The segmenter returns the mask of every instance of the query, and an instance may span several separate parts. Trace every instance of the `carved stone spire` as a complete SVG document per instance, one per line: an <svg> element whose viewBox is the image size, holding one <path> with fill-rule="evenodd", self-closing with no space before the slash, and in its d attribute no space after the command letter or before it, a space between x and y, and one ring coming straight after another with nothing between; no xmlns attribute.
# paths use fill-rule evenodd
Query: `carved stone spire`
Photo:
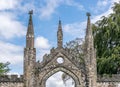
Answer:
<svg viewBox="0 0 120 87"><path fill-rule="evenodd" d="M37 87L34 85L35 81L34 82L35 77L33 72L35 72L34 69L35 69L36 55L36 49L34 47L34 32L32 18L33 11L29 11L29 20L27 32L26 37L26 48L24 50L24 87Z"/></svg>
<svg viewBox="0 0 120 87"><path fill-rule="evenodd" d="M87 22L87 26L85 39L86 43L86 51L89 52L90 52L90 50L94 48L93 41L92 28L91 28L90 15L91 17L90 13L87 13L87 18L88 16Z"/></svg>
<svg viewBox="0 0 120 87"><path fill-rule="evenodd" d="M29 12L29 20L27 32L26 39L26 47L29 48L34 48L34 32L32 18L33 10L32 10L30 11Z"/></svg>
<svg viewBox="0 0 120 87"><path fill-rule="evenodd" d="M58 48L62 48L63 42L63 36L62 27L61 20L59 20L58 28L57 35L57 42Z"/></svg>
<svg viewBox="0 0 120 87"><path fill-rule="evenodd" d="M88 16L87 22L87 26L85 40L85 56L86 66L88 74L89 79L88 82L89 80L88 84L89 83L88 87L96 87L96 83L97 79L96 81L97 74L96 65L96 59L94 46L94 42L93 37L91 24L90 19L90 15L91 17L90 13L87 13L87 18Z"/></svg>

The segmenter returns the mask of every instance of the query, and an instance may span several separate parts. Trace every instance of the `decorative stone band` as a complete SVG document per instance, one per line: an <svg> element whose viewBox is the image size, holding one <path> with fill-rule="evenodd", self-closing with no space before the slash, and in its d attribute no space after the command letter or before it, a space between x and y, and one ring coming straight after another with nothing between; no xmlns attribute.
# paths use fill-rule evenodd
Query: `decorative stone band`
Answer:
<svg viewBox="0 0 120 87"><path fill-rule="evenodd" d="M97 77L97 81L100 82L120 82L120 74L114 74L112 75L102 75L104 76L98 75Z"/></svg>
<svg viewBox="0 0 120 87"><path fill-rule="evenodd" d="M0 76L0 83L5 82L23 82L23 75L17 76L19 75L4 75Z"/></svg>
<svg viewBox="0 0 120 87"><path fill-rule="evenodd" d="M120 74L112 74L114 75L109 76L111 75L105 75L101 76L99 75L98 74L97 79L98 84L100 81L100 83L103 82L120 82ZM0 76L0 83L5 82L23 82L23 75L17 76L19 75L2 75L4 76Z"/></svg>

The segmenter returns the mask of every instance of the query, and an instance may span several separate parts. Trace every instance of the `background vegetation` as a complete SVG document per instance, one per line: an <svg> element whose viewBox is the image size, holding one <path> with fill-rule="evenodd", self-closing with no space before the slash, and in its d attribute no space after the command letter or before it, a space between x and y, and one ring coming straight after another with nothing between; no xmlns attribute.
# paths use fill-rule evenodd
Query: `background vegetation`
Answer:
<svg viewBox="0 0 120 87"><path fill-rule="evenodd" d="M3 75L9 72L9 70L10 70L8 66L10 63L8 62L4 63L0 63L0 75Z"/></svg>
<svg viewBox="0 0 120 87"><path fill-rule="evenodd" d="M115 3L113 8L111 9L113 9L113 13L109 14L110 15L106 17L104 16L94 24L93 25L92 27L94 36L94 43L95 47L97 50L97 55L96 53L97 59L97 68L98 74L117 74L120 69L120 3Z"/></svg>

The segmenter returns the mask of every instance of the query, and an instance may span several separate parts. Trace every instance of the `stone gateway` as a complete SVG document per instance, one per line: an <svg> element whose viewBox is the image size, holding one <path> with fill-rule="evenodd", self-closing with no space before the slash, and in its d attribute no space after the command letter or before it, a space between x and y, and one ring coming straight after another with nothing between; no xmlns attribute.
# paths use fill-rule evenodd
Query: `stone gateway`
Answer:
<svg viewBox="0 0 120 87"><path fill-rule="evenodd" d="M87 25L85 39L85 43L83 63L81 63L81 61L76 58L71 54L69 49L63 47L63 37L62 24L60 19L58 24L57 39L57 47L50 50L50 54L45 54L43 57L43 61L41 62L36 62L36 49L34 46L34 33L32 17L33 11L30 11L29 14L30 15L29 20L27 32L26 37L26 46L24 49L24 75L19 77L18 77L15 75L8 75L0 76L0 87L46 87L46 83L47 79L57 72L61 71L69 75L73 79L75 83L75 87L120 87L119 85L120 83L120 75L112 75L112 77L103 76L103 77L97 75L96 62L96 58L95 54L96 54L94 47L94 43L93 38L91 25L90 20L90 13L87 13ZM58 60L63 60L61 61Z"/></svg>

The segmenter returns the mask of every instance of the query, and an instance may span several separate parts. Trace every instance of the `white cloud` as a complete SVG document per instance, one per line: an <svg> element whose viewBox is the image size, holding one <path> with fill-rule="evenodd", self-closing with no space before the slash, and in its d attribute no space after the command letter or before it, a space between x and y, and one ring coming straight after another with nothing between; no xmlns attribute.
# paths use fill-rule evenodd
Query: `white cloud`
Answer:
<svg viewBox="0 0 120 87"><path fill-rule="evenodd" d="M0 10L6 10L15 9L18 5L20 1L21 0L0 0Z"/></svg>
<svg viewBox="0 0 120 87"><path fill-rule="evenodd" d="M11 63L12 64L17 64L22 62L23 60L23 47L19 46L9 43L0 41L0 62L7 62L7 61Z"/></svg>
<svg viewBox="0 0 120 87"><path fill-rule="evenodd" d="M21 14L25 13L29 12L27 11L33 10L35 14L37 10L38 11L39 8L36 6L35 7L34 1L28 1L30 2L26 2L25 4L19 4L18 8L16 9L20 12L17 14L23 13ZM24 0L23 1L24 3Z"/></svg>
<svg viewBox="0 0 120 87"><path fill-rule="evenodd" d="M16 69L13 69L16 67L13 67L17 65L17 67L22 67L23 63L23 47L21 46L17 46L19 45L12 44L8 42L6 42L0 41L0 62L5 62L3 63L8 62L10 62L10 67L11 65L13 70L10 71L10 73L11 73L15 72L15 70L17 71L16 72L18 71ZM36 54L37 58L36 56L37 60L38 60L42 61L43 55L47 53L49 53L50 45L47 39L43 37L37 37L35 41L37 45L37 49L38 47L37 52L37 56ZM17 72L19 73L21 73L21 72ZM17 64L21 64L19 65Z"/></svg>
<svg viewBox="0 0 120 87"><path fill-rule="evenodd" d="M49 43L48 39L47 39L42 36L39 36L35 38L35 46L37 50L37 52L36 59L40 61L40 63L43 59L43 57L44 55L49 53L50 51L51 44Z"/></svg>
<svg viewBox="0 0 120 87"><path fill-rule="evenodd" d="M15 37L19 37L25 35L25 31L26 27L19 21L18 21L13 17L16 15L6 12L0 12L0 21L1 19L0 24L0 37L7 39L9 39Z"/></svg>
<svg viewBox="0 0 120 87"><path fill-rule="evenodd" d="M92 7L91 10L95 13L103 12L104 10L104 13L106 9L110 9L111 9L111 8L116 1L117 3L120 2L120 0L98 0L98 1L95 7ZM108 8L108 7L109 7L110 8Z"/></svg>
<svg viewBox="0 0 120 87"><path fill-rule="evenodd" d="M61 78L62 78L62 73L64 72L59 72L57 73L56 73L49 78L46 83L46 87L65 87L65 84L64 86L63 82ZM59 83L58 84L58 82L59 82Z"/></svg>
<svg viewBox="0 0 120 87"><path fill-rule="evenodd" d="M105 12L93 17L92 21L91 19L92 23L94 23L98 20L100 20L102 16L106 16L107 17L110 13L114 13L113 12L112 8L115 2L118 2L116 3L120 2L120 0L112 0L110 1L111 5L110 4L109 9L106 11ZM106 0L106 1L107 1L108 0Z"/></svg>
<svg viewBox="0 0 120 87"><path fill-rule="evenodd" d="M50 53L50 49L41 49L37 50L36 60L38 61L38 59L41 63L43 61L43 57L45 54L49 54Z"/></svg>
<svg viewBox="0 0 120 87"><path fill-rule="evenodd" d="M86 17L86 21L85 21L81 22L77 22L69 24L64 25L63 29L65 33L69 34L75 37L82 37L82 39L85 35L85 31L87 22L85 22L87 21L87 17ZM108 10L105 12L98 15L96 15L91 18L91 22L94 23L98 20L100 20L102 16L107 16L114 11L112 9L111 7L113 6L114 2L119 2L120 0L115 0L117 1L111 0L111 4ZM107 5L107 0L106 0L102 2L99 2L100 7L101 6L103 6Z"/></svg>
<svg viewBox="0 0 120 87"><path fill-rule="evenodd" d="M45 38L41 36L37 37L35 39L35 47L41 49L49 49L50 47L49 41Z"/></svg>
<svg viewBox="0 0 120 87"><path fill-rule="evenodd" d="M77 37L84 38L85 34L85 30L87 26L86 27L87 23L87 17L86 15L86 20L82 22L77 22L69 24L64 25L63 28L64 32L68 34L74 36L72 37ZM101 20L99 19L103 16L108 16L111 12L112 14L112 10L110 9L104 13L101 14L93 17L92 19L91 17L91 22L94 23L98 20Z"/></svg>
<svg viewBox="0 0 120 87"><path fill-rule="evenodd" d="M31 1L29 0L29 2L26 0L27 1L21 0L0 0L0 10L3 11L8 10L12 11L17 12L20 14L21 13L25 13L30 10L33 9L33 10L37 9L37 6L34 5L34 1ZM24 1L24 5L23 3Z"/></svg>
<svg viewBox="0 0 120 87"><path fill-rule="evenodd" d="M97 5L98 6L100 7L105 6L109 3L107 2L111 0L98 0Z"/></svg>
<svg viewBox="0 0 120 87"><path fill-rule="evenodd" d="M70 24L67 24L63 26L63 28L64 32L69 34L75 37L79 37L78 36L82 38L84 37L85 30L86 26L86 21L84 22L78 22Z"/></svg>
<svg viewBox="0 0 120 87"><path fill-rule="evenodd" d="M80 4L79 3L74 1L75 0L46 0L46 5L43 5L40 10L40 14L41 12L40 17L42 19L49 19L52 15L52 14L56 12L57 7L58 7L62 4L70 6L73 6L81 10L84 10L84 7Z"/></svg>
<svg viewBox="0 0 120 87"><path fill-rule="evenodd" d="M81 3L76 2L73 0L64 0L65 4L69 6L73 6L78 8L80 10L85 10L83 5L79 4Z"/></svg>
<svg viewBox="0 0 120 87"><path fill-rule="evenodd" d="M19 14L21 13L25 13L30 10L32 9L36 12L37 10L37 13L40 9L40 18L43 19L49 19L54 12L55 14L57 7L58 7L62 4L70 6L74 6L81 10L85 9L84 8L80 3L76 2L73 0L46 0L42 1L45 2L40 8L40 6L35 4L36 2L38 3L41 1L26 0L27 1L21 0L0 0L0 10L3 11L8 10L13 11L17 13L18 13L19 10Z"/></svg>
<svg viewBox="0 0 120 87"><path fill-rule="evenodd" d="M111 2L115 2L120 3L120 0L111 0Z"/></svg>
<svg viewBox="0 0 120 87"><path fill-rule="evenodd" d="M94 23L98 20L100 20L102 16L106 16L106 17L111 13L113 12L112 9L109 9L109 10L99 15L92 17L94 18L90 21L93 23Z"/></svg>
<svg viewBox="0 0 120 87"><path fill-rule="evenodd" d="M63 72L61 71L58 72L54 74L50 77L47 79L46 83L46 87L74 87L74 84L72 84L72 79L68 80L65 86L64 82L63 84L62 76Z"/></svg>
<svg viewBox="0 0 120 87"><path fill-rule="evenodd" d="M95 5L97 6L91 7L91 8L94 13L97 13L105 11L107 8L111 3L110 2L112 1L108 0L98 0L97 4Z"/></svg>
<svg viewBox="0 0 120 87"><path fill-rule="evenodd" d="M46 5L41 8L40 11L41 15L40 13L40 18L50 18L52 16L50 15L54 13L56 8L58 7L62 0L46 0Z"/></svg>
<svg viewBox="0 0 120 87"><path fill-rule="evenodd" d="M25 31L26 27L19 21L17 20L17 16L15 12L13 12L17 9L19 9L17 8L21 5L21 1L23 0L0 0L0 21L1 19L0 24L0 38L9 39L16 37L20 37L24 35L25 35Z"/></svg>

